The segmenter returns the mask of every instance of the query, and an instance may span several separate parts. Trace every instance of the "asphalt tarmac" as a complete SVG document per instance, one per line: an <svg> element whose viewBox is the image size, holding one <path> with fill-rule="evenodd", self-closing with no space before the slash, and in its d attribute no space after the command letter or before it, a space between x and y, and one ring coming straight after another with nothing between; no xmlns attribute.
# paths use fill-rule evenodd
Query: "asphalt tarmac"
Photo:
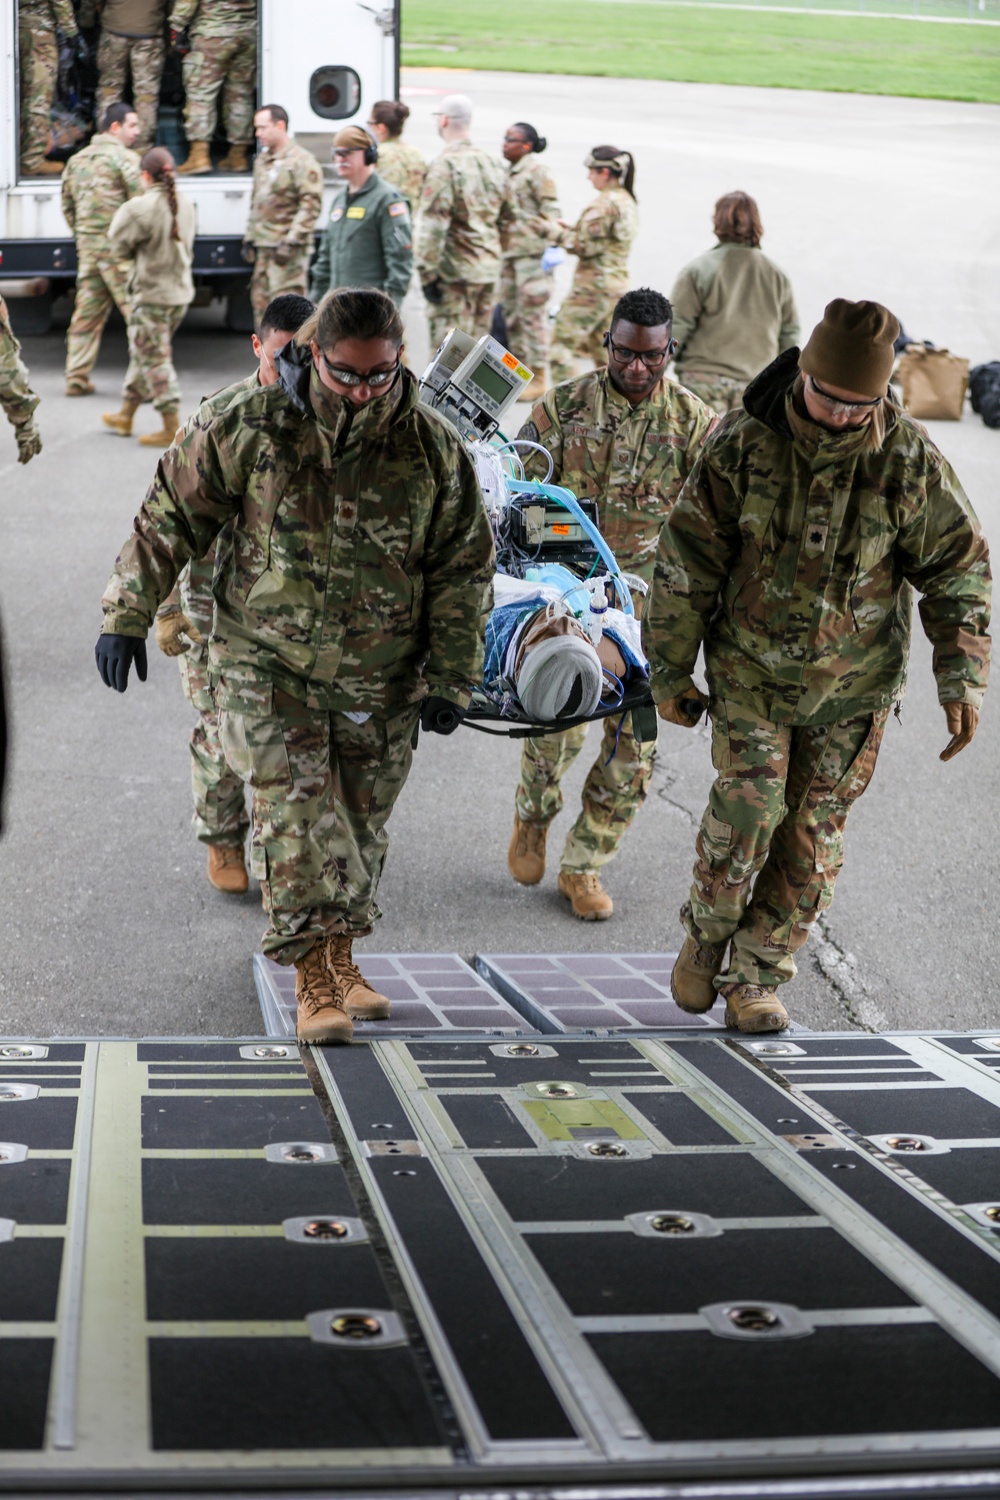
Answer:
<svg viewBox="0 0 1000 1500"><path fill-rule="evenodd" d="M12 435L0 426L0 592L14 733L0 862L0 1036L256 1033L260 1024L250 965L263 925L256 885L245 898L223 897L206 884L204 851L191 834L187 743L192 721L174 664L151 647L149 679L116 696L101 685L93 661L103 587L153 472L156 454L102 430L100 411L115 409L127 355L121 324L105 335L94 398L70 401L61 394L65 303L52 334L25 340L45 447L28 468L17 466ZM433 150L431 111L442 93L461 88L476 101L475 138L497 148L506 124L525 118L546 135L567 218L588 200L582 156L602 140L634 150L642 226L633 259L634 281L669 291L677 267L711 243L710 212L718 194L740 186L758 197L766 230L764 248L792 275L806 332L831 296L875 297L893 306L910 332L978 360L1000 357L1000 205L993 191L1000 108L935 102L627 81L411 71L403 74L413 142ZM937 760L947 738L924 639L918 633L901 721L891 720L875 780L849 820L846 863L832 911L801 957L799 978L785 996L795 1019L817 1028L981 1028L998 1024L997 852L1000 731L989 697L976 743L948 766ZM463 728L448 739L424 737L391 824L392 841L380 898L386 916L363 946L369 951L650 951L678 946L677 910L689 883L695 831L712 777L707 733L662 726L652 793L604 881L617 905L611 922L574 922L555 888L559 852L598 733L565 784L567 809L553 827L551 869L538 889L516 887L505 869L519 748ZM218 307L192 313L174 343L186 407L251 370L250 339L224 332ZM1000 438L967 409L963 421L930 428L961 478L989 534L1000 534L996 477ZM408 361L419 370L428 350L418 296L408 300ZM135 430L151 431L155 418L146 408Z"/></svg>

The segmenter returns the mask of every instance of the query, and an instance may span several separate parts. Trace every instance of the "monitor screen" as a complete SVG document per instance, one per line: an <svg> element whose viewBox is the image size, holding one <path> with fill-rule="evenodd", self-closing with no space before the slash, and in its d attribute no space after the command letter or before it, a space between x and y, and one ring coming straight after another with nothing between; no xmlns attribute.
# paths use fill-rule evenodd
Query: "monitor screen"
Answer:
<svg viewBox="0 0 1000 1500"><path fill-rule="evenodd" d="M500 405L510 393L513 386L513 381L508 380L502 375L488 362L484 360L470 372L469 379L480 387L489 396Z"/></svg>

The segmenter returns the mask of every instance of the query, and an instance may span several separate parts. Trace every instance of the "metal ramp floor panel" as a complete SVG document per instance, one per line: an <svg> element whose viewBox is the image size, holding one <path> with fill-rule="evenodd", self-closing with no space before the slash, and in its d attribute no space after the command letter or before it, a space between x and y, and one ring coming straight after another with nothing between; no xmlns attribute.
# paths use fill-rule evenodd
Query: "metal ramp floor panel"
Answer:
<svg viewBox="0 0 1000 1500"><path fill-rule="evenodd" d="M755 1039L704 1035L387 1036L347 1047L302 1049L279 1039L0 1042L0 1491L312 1490L391 1497L550 1496L798 1496L991 1495L1000 1477L1000 1034L803 1035Z"/></svg>
<svg viewBox="0 0 1000 1500"><path fill-rule="evenodd" d="M698 1031L724 1029L722 998L711 1011L701 1016L682 1011L671 998L670 977L677 953L577 953L554 954L476 954L475 962L478 972L540 1031L548 1033L575 1033L583 1031L644 1032L680 1028Z"/></svg>
<svg viewBox="0 0 1000 1500"><path fill-rule="evenodd" d="M515 1035L535 1028L513 1006L456 953L386 954L357 953L355 959L365 978L392 1001L392 1014L385 1020L354 1023L355 1036L362 1040L409 1033L430 1034L437 1032L484 1032ZM253 959L253 976L267 1036L294 1037L296 1028L295 968L279 965L257 953Z"/></svg>

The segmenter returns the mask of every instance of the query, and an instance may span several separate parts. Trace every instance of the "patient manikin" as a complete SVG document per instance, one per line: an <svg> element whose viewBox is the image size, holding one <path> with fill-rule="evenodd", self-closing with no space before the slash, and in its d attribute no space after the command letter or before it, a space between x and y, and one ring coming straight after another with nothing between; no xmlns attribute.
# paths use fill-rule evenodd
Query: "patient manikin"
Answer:
<svg viewBox="0 0 1000 1500"><path fill-rule="evenodd" d="M580 612L590 631L576 617L571 606L589 605L590 594L582 584L569 596L548 583L521 580L499 572L495 578L495 602L487 629L483 695L504 713L518 714L536 724L590 717L603 708L614 708L634 681L648 678L647 663L641 649L638 621L617 609L604 610L596 631L585 609Z"/></svg>

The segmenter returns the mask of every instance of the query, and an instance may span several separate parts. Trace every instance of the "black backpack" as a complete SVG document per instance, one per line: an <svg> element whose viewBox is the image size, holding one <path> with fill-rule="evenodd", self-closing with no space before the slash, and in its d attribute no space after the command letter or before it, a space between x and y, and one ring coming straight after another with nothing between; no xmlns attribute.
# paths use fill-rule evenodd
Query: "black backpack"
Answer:
<svg viewBox="0 0 1000 1500"><path fill-rule="evenodd" d="M974 366L970 373L969 384L972 409L980 415L987 426L993 428L1000 428L1000 360Z"/></svg>

